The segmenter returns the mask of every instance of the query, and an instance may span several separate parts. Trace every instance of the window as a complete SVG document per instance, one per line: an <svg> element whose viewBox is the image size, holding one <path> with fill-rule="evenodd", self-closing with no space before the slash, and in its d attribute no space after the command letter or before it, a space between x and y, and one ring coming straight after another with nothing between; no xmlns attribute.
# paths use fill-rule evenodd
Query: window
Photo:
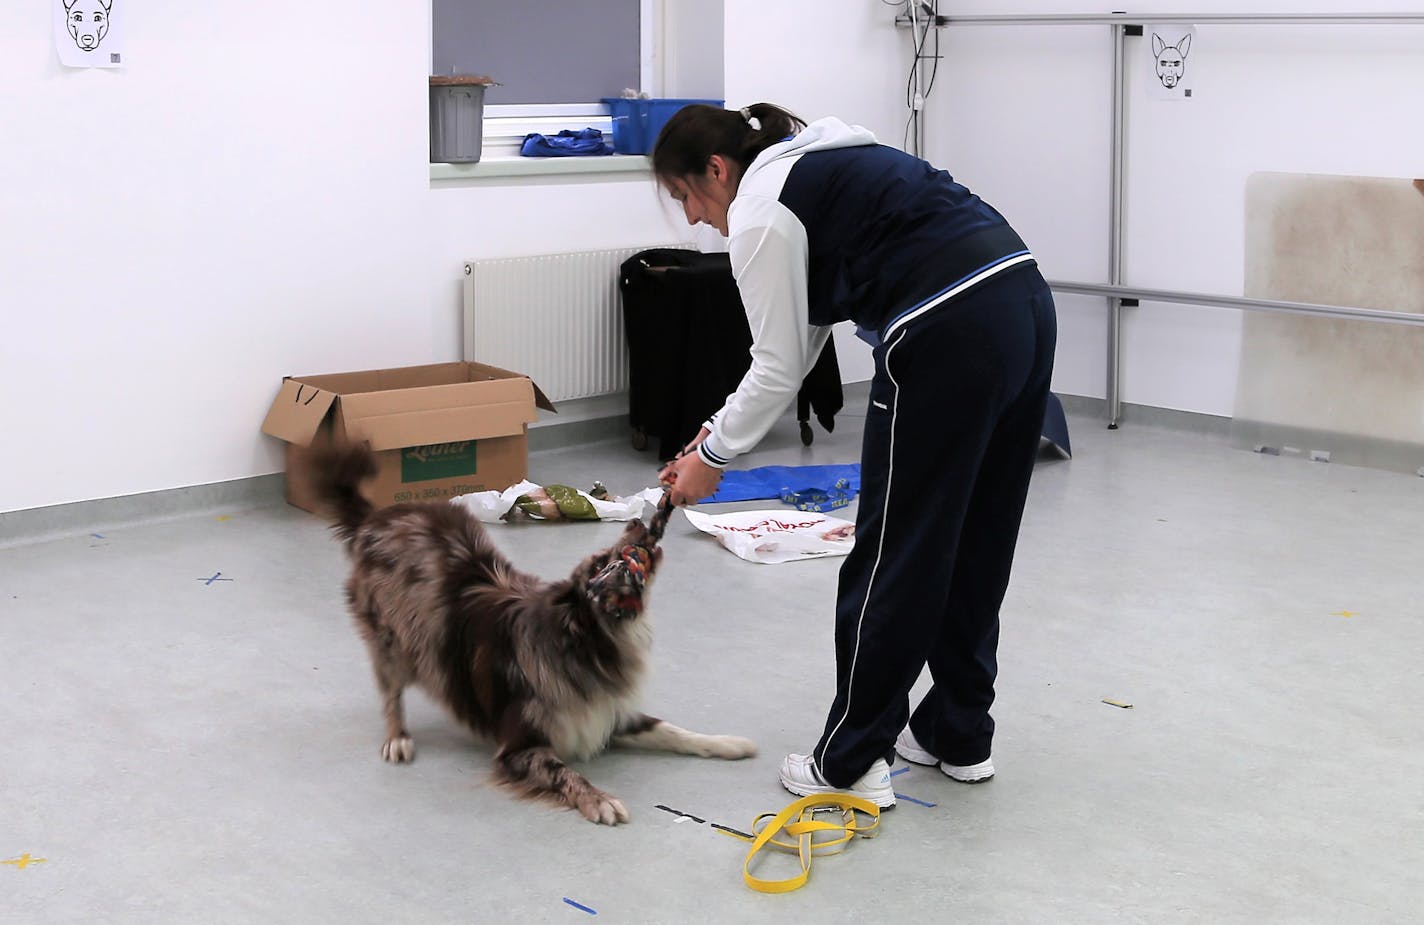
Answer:
<svg viewBox="0 0 1424 925"><path fill-rule="evenodd" d="M644 90L657 95L652 66L656 13L664 0L432 0L432 74L484 74L499 82L485 93L484 148L490 156L513 155L527 132L555 133L561 129L591 127L610 132L609 118L600 98L620 96L625 89Z"/></svg>

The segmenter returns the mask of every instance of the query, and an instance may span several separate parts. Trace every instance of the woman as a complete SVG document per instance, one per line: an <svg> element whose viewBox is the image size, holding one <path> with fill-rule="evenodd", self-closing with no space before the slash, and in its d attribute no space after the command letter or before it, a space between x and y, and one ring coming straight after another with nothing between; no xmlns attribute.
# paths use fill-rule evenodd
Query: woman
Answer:
<svg viewBox="0 0 1424 925"><path fill-rule="evenodd" d="M890 807L896 802L887 766L894 753L968 783L992 777L992 717L999 618L1049 392L1056 334L1053 298L1026 246L997 212L942 171L832 117L807 124L780 107L762 103L735 112L698 104L679 109L659 135L652 158L654 174L693 225L706 222L728 237L732 265L753 337L751 366L739 386L683 453L663 470L677 503L694 503L714 492L724 466L756 445L789 403L836 322L851 320L874 346L875 369L863 439L856 544L840 570L836 618L837 689L821 738L809 755L789 754L779 771L783 785L796 795L846 791ZM926 663L935 683L911 716L907 696Z"/></svg>

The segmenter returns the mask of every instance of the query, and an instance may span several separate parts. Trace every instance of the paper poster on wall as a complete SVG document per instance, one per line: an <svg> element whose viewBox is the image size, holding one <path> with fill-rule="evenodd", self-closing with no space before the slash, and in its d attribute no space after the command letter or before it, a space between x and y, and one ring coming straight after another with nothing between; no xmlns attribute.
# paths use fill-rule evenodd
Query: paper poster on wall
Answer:
<svg viewBox="0 0 1424 925"><path fill-rule="evenodd" d="M1164 100L1190 100L1193 96L1193 67L1188 57L1195 43L1195 27L1188 24L1158 24L1147 27L1147 44L1151 56L1147 84L1149 98Z"/></svg>
<svg viewBox="0 0 1424 925"><path fill-rule="evenodd" d="M69 67L87 67L118 68L124 65L123 9L129 0L51 0L54 11L54 35L60 62Z"/></svg>

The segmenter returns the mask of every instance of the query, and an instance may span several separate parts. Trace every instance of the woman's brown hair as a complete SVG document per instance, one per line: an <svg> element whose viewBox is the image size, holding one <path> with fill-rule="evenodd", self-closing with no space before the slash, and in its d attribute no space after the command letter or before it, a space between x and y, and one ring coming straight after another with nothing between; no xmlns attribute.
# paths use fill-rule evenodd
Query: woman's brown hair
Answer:
<svg viewBox="0 0 1424 925"><path fill-rule="evenodd" d="M711 156L715 154L736 162L743 172L762 151L796 133L806 125L805 121L788 111L773 104L761 102L738 111L705 104L690 104L678 110L661 130L652 153L653 174L660 180L703 175Z"/></svg>

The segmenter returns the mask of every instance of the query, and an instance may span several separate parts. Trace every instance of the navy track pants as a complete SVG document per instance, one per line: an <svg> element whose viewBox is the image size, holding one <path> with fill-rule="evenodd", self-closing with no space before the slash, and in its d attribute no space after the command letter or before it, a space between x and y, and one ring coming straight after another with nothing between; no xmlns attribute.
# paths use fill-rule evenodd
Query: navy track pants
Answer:
<svg viewBox="0 0 1424 925"><path fill-rule="evenodd" d="M890 750L906 721L923 748L951 765L971 765L990 757L1000 609L1006 590L1049 393L1056 337L1056 320L1051 292L1035 266L1007 272L893 331L874 351L876 368L864 432L856 543L840 571L835 630L837 692L814 756L821 773L832 786L847 787ZM907 695L928 663L934 684L911 717Z"/></svg>

